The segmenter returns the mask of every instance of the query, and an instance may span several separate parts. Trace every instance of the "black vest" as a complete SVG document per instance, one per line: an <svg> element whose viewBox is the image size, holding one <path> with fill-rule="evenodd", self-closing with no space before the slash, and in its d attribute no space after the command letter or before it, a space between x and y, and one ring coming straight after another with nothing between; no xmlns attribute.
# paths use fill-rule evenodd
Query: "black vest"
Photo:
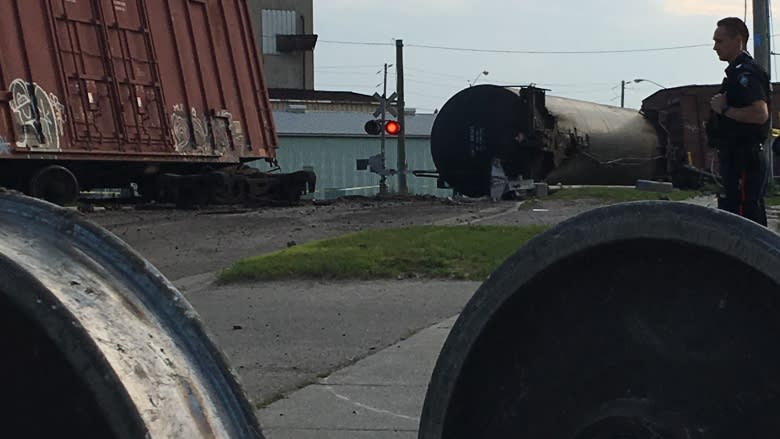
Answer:
<svg viewBox="0 0 780 439"><path fill-rule="evenodd" d="M745 98L743 90L746 86L739 82L744 80L742 75L749 75L750 80L758 81L766 96L767 104L771 109L771 88L768 75L762 67L755 63L754 59L744 51L726 70L726 77L723 81L719 93L727 93L727 104L732 107L739 108L750 106L756 98L750 97ZM771 113L770 108L770 118L763 124L743 123L711 111L708 133L710 140L710 145L717 147L757 143L763 143L769 136Z"/></svg>

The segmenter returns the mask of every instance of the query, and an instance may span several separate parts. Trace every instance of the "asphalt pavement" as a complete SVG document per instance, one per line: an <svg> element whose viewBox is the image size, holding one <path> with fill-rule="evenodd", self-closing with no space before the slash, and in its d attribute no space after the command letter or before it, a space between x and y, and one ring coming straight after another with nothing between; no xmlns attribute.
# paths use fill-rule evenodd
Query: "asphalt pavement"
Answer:
<svg viewBox="0 0 780 439"><path fill-rule="evenodd" d="M439 352L456 318L452 317L423 330L408 339L395 344L350 366L340 370L259 410L259 416L266 439L353 439L416 438L426 389Z"/></svg>
<svg viewBox="0 0 780 439"><path fill-rule="evenodd" d="M295 391L339 373L368 357L385 358L378 353L384 352L425 329L458 314L479 286L480 282L412 280L345 281L337 282L303 281L270 282L225 286L214 285L212 275L201 275L175 281L176 285L200 315L208 330L237 372L248 395L257 408L273 407L277 400L288 400ZM416 378L415 384L427 383L427 378ZM424 355L438 355L437 347ZM403 361L416 362L416 358Z"/></svg>

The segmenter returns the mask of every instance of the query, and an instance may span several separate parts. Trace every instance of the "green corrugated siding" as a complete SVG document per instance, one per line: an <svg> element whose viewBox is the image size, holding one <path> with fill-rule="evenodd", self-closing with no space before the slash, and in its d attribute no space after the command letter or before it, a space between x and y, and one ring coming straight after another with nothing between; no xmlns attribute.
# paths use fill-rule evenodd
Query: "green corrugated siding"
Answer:
<svg viewBox="0 0 780 439"><path fill-rule="evenodd" d="M380 138L333 138L297 137L279 136L278 160L284 172L299 170L306 166L312 166L317 176L317 190L315 197L319 199L325 198L326 189L372 186L378 186L380 177L372 172L356 170L356 159L366 159L380 152ZM406 156L409 170L435 170L430 153L430 144L428 139L406 139ZM436 188L436 179L416 177L408 174L407 179L409 191L414 194L436 195L442 197L450 196L453 191ZM386 139L386 168L397 169L397 143L395 139ZM358 191L349 191L350 195L375 195L379 189L372 188ZM389 176L387 180L390 190L395 191L397 187L397 176Z"/></svg>

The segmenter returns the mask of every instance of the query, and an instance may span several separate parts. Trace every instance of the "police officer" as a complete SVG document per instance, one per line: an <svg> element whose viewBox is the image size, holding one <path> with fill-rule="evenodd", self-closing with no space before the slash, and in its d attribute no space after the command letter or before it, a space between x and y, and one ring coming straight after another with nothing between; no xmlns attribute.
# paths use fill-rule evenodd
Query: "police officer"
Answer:
<svg viewBox="0 0 780 439"><path fill-rule="evenodd" d="M718 200L718 207L750 219L766 227L767 223L764 201L767 183L767 161L762 147L769 134L769 116L770 88L768 75L754 60L746 50L749 32L744 22L740 18L730 17L719 21L713 37L715 50L721 60L729 63L720 91L711 100L711 108L715 114L710 124L709 137L710 145L719 149L720 171L724 188Z"/></svg>

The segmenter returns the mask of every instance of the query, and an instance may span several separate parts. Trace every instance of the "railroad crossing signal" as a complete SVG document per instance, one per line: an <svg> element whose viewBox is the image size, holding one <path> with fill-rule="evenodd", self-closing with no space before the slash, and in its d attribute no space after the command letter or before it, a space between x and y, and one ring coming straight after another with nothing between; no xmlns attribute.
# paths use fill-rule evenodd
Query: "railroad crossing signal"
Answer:
<svg viewBox="0 0 780 439"><path fill-rule="evenodd" d="M400 125L397 121L393 120L387 120L384 127L386 133L389 135L397 135L399 134L401 130L401 126Z"/></svg>
<svg viewBox="0 0 780 439"><path fill-rule="evenodd" d="M373 135L377 135L381 134L383 129L384 129L385 134L392 136L396 136L400 133L401 129L401 125L397 121L393 120L389 120L385 121L384 126L381 120L373 119L365 123L364 127L365 133Z"/></svg>
<svg viewBox="0 0 780 439"><path fill-rule="evenodd" d="M376 118L380 117L384 112L390 113L393 117L397 117L398 115L397 111L393 105L392 105L397 98L397 93L394 93L385 99L380 95L378 93L374 93L373 97L379 101L379 105L373 114Z"/></svg>

